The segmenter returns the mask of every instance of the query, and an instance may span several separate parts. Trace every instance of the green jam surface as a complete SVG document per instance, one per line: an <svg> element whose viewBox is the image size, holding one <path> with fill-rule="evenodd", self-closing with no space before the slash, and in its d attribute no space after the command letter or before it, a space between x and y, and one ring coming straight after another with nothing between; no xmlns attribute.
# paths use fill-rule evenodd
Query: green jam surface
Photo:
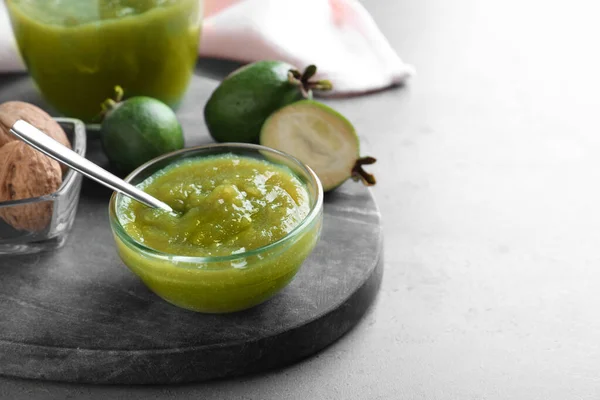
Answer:
<svg viewBox="0 0 600 400"><path fill-rule="evenodd" d="M121 85L127 97L145 95L159 99L172 107L176 107L186 90L197 59L202 16L202 2L198 0L6 0L14 33L23 59L42 94L49 103L62 114L89 122L101 112L100 104L106 99L113 96L115 85Z"/></svg>
<svg viewBox="0 0 600 400"><path fill-rule="evenodd" d="M302 222L310 210L309 194L305 186L289 168L265 161L243 156L228 154L180 161L154 174L139 185L143 190L170 205L178 213L172 214L145 206L128 198L124 198L118 210L118 217L125 230L132 238L148 247L166 253L185 256L223 256L237 254L268 245L284 237Z"/></svg>

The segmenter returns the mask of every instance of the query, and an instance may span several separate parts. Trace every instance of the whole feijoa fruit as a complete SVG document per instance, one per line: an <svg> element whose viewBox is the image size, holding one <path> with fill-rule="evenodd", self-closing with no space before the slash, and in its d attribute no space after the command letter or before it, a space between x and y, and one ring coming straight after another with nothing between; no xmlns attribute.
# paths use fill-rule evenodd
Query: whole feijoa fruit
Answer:
<svg viewBox="0 0 600 400"><path fill-rule="evenodd" d="M205 105L204 112L205 122L212 137L219 142L235 142L258 143L261 128L265 120L275 111L291 103L312 97L312 90L329 90L333 87L329 81L311 81L317 70L314 65L309 65L302 74L293 65L280 61L265 60L252 63L238 69L225 78L213 92Z"/></svg>
<svg viewBox="0 0 600 400"><path fill-rule="evenodd" d="M117 101L111 100L104 103L106 111L101 124L101 140L103 149L112 166L121 173L128 173L150 160L166 153L182 149L185 144L182 128L173 110L161 101L150 97L142 96L132 97L123 101L120 100L121 95L117 94Z"/></svg>

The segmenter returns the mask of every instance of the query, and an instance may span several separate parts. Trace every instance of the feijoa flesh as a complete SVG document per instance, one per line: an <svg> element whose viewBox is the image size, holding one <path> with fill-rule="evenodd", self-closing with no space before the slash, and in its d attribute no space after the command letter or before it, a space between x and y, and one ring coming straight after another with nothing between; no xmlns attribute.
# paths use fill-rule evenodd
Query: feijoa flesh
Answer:
<svg viewBox="0 0 600 400"><path fill-rule="evenodd" d="M363 165L376 163L376 159L372 157L360 157L360 141L353 125L342 115L327 105L311 100L303 100L282 108L274 113L267 119L262 128L260 138L260 144L288 153L307 165L317 174L325 191L333 190L350 178L356 181L362 181L365 185L370 186L376 183L375 177L364 170Z"/></svg>

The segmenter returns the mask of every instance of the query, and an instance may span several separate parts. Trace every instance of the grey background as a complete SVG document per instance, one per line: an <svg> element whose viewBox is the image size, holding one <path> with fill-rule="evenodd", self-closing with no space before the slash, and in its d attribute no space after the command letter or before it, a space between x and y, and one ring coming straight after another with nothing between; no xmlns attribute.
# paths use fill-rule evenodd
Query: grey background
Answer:
<svg viewBox="0 0 600 400"><path fill-rule="evenodd" d="M351 118L362 136L364 151L379 158L373 169L380 181L374 192L383 216L386 261L383 284L377 303L361 324L340 341L317 356L289 368L264 375L198 385L135 388L79 386L0 379L0 398L229 399L597 399L600 395L600 316L599 227L600 138L599 120L600 58L598 50L600 3L590 0L553 1L415 0L363 0L365 4L400 56L416 66L418 74L406 87L360 98L328 102ZM224 75L233 64L203 62L202 70L207 76Z"/></svg>

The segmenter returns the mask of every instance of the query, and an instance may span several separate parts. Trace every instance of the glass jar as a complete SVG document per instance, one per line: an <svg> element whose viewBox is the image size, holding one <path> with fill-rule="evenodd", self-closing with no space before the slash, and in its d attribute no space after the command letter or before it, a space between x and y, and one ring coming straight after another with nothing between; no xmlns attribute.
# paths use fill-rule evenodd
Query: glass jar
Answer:
<svg viewBox="0 0 600 400"><path fill-rule="evenodd" d="M126 97L144 95L158 99L176 109L188 86L197 59L202 17L203 0L6 0L11 22L21 56L43 97L56 111L68 117L77 118L89 123L100 113L102 101L113 96L117 85L124 89Z"/></svg>

